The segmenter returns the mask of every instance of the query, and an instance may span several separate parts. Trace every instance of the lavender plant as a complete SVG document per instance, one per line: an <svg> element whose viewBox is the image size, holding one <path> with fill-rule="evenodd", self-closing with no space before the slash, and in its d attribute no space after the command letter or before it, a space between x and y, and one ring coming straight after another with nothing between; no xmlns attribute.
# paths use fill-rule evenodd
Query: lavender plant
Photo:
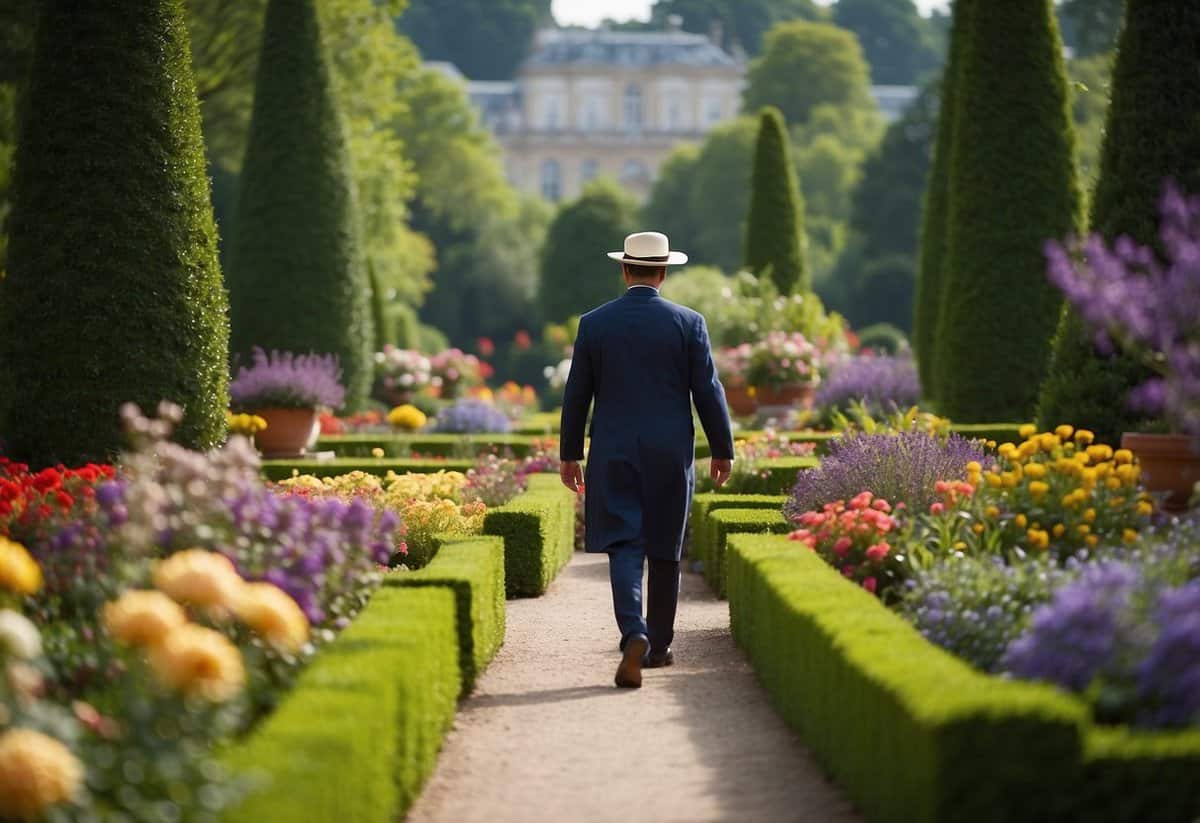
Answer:
<svg viewBox="0 0 1200 823"><path fill-rule="evenodd" d="M1163 255L1124 236L1110 246L1096 234L1080 245L1064 246L1054 242L1047 244L1048 277L1095 332L1098 346L1111 349L1114 341L1144 358L1161 376L1142 385L1129 397L1132 405L1150 413L1164 413L1200 441L1200 197L1187 198L1169 182L1161 201L1160 243Z"/></svg>
<svg viewBox="0 0 1200 823"><path fill-rule="evenodd" d="M920 399L920 385L916 367L910 356L857 356L846 359L835 365L818 389L815 400L817 407L827 413L833 410L847 411L854 402L862 403L870 413L876 415L890 414L917 404Z"/></svg>
<svg viewBox="0 0 1200 823"><path fill-rule="evenodd" d="M939 480L963 480L968 462L985 460L984 452L978 445L956 434L943 438L922 431L911 430L893 434L849 434L833 442L830 451L817 468L801 472L783 512L794 520L805 512L819 510L825 503L849 499L866 490L896 506L902 505L910 510L924 511L936 500L935 483Z"/></svg>
<svg viewBox="0 0 1200 823"><path fill-rule="evenodd" d="M306 408L327 407L339 410L344 404L345 390L341 383L341 371L336 356L273 351L269 354L257 347L253 352L251 365L239 368L229 387L231 403L237 409L288 408Z"/></svg>
<svg viewBox="0 0 1200 823"><path fill-rule="evenodd" d="M506 415L492 405L476 399L464 399L442 409L438 414L435 430L439 432L452 433L487 433L508 432L511 427L511 422Z"/></svg>

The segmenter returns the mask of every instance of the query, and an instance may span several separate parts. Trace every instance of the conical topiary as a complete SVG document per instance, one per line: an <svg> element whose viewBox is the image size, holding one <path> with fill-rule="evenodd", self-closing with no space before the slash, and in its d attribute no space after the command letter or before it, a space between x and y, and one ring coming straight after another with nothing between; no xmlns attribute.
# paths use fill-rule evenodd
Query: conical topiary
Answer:
<svg viewBox="0 0 1200 823"><path fill-rule="evenodd" d="M1062 50L1051 0L1010 0L971 3L955 83L954 121L950 159L948 217L940 312L936 328L935 390L939 410L959 422L1032 419L1062 301L1046 277L1043 250L1047 238L1060 237L1080 230L1081 204L1074 157L1075 143Z"/></svg>
<svg viewBox="0 0 1200 823"><path fill-rule="evenodd" d="M966 38L967 17L975 0L954 0L952 15L948 60L943 71L939 94L939 111L934 150L921 220L918 268L914 299L913 340L923 394L927 399L936 400L935 374L937 325L939 316L946 251L946 225L948 213L948 181L956 107L957 78L963 45Z"/></svg>
<svg viewBox="0 0 1200 823"><path fill-rule="evenodd" d="M744 241L743 261L745 267L760 278L767 272L781 294L810 291L811 284L805 261L804 207L790 150L790 142L782 115L776 107L765 107L761 112L751 180L751 196Z"/></svg>
<svg viewBox="0 0 1200 823"><path fill-rule="evenodd" d="M349 409L361 406L370 386L373 337L368 276L357 238L355 207L344 129L332 88L314 0L270 0L266 13L253 110L231 242L229 272L233 353L244 355L254 347L337 355L341 362Z"/></svg>
<svg viewBox="0 0 1200 823"><path fill-rule="evenodd" d="M1091 228L1111 241L1124 234L1143 244L1156 244L1158 237L1158 202L1168 177L1190 194L1200 193L1200 74L1200 4L1167 0L1127 0L1125 24L1119 39L1097 185L1092 203ZM1067 422L1093 430L1101 441L1117 444L1123 431L1139 429L1141 416L1124 405L1130 388L1147 378L1149 371L1128 355L1103 356L1097 352L1075 312L1065 312L1055 342L1050 369L1039 399L1038 422Z"/></svg>
<svg viewBox="0 0 1200 823"><path fill-rule="evenodd" d="M188 34L181 0L142 0L132 4L95 0L45 0L42 9L15 164L8 275L0 290L0 349L7 409L2 431L6 453L36 465L110 459L122 444L118 408L128 400L152 410L163 399L181 404L185 415L176 435L189 446L207 449L226 437L228 329Z"/></svg>

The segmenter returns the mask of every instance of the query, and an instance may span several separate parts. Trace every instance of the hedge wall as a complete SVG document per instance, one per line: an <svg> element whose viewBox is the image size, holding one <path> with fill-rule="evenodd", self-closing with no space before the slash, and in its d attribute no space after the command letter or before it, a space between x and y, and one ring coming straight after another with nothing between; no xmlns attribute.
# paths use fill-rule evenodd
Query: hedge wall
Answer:
<svg viewBox="0 0 1200 823"><path fill-rule="evenodd" d="M689 539L687 553L691 560L705 564L709 558L704 553L709 543L708 538L701 535L710 514L721 509L761 509L781 511L787 499L787 495L765 495L709 492L694 494L689 514L688 527Z"/></svg>
<svg viewBox="0 0 1200 823"><path fill-rule="evenodd" d="M475 460L378 458L336 458L328 460L300 459L278 460L263 460L261 468L262 474L269 480L276 481L289 478L296 474L308 474L319 477L330 477L357 471L383 476L392 471L398 474L409 473L435 473L439 471L452 471L465 472L474 467Z"/></svg>
<svg viewBox="0 0 1200 823"><path fill-rule="evenodd" d="M728 571L727 548L730 536L745 533L760 533L783 534L792 531L794 527L779 509L725 508L712 511L701 523L695 538L705 559L702 571L714 592L721 598L727 597L728 587Z"/></svg>
<svg viewBox="0 0 1200 823"><path fill-rule="evenodd" d="M500 536L504 539L506 592L509 598L537 596L543 594L561 569L570 559L575 549L575 495L562 486L557 475L536 475L530 478L529 489L505 505L491 510L485 516L483 530L485 534Z"/></svg>
<svg viewBox="0 0 1200 823"><path fill-rule="evenodd" d="M434 559L421 570L391 574L386 579L386 585L397 587L447 587L455 594L462 690L464 696L471 691L477 678L494 657L504 640L506 620L504 573L504 544L497 537L448 537L437 540L438 548Z"/></svg>
<svg viewBox="0 0 1200 823"><path fill-rule="evenodd" d="M498 433L471 435L436 433L413 434L351 434L323 436L318 440L317 450L333 450L340 457L369 457L374 449L381 448L388 457L401 458L410 457L415 454L464 458L492 451L502 454L509 452L516 457L525 457L548 439L544 436Z"/></svg>
<svg viewBox="0 0 1200 823"><path fill-rule="evenodd" d="M311 663L276 710L245 739L228 748L221 760L237 772L266 780L265 785L223 816L225 823L337 823L351 820L360 823L389 823L403 817L434 767L444 734L454 718L460 686L454 593L446 588L421 589L382 587L357 619Z"/></svg>
<svg viewBox="0 0 1200 823"><path fill-rule="evenodd" d="M265 15L252 113L229 248L228 281L232 328L231 351L246 355L252 347L335 354L340 358L350 411L364 405L373 375L372 348L374 343L367 268L360 249L358 219L342 116L334 95L315 0L270 0Z"/></svg>
<svg viewBox="0 0 1200 823"><path fill-rule="evenodd" d="M790 149L790 140L782 113L775 106L766 106L760 113L751 177L751 197L747 216L743 247L743 265L757 277L769 276L781 295L811 292L811 280L805 260L806 237L804 226L804 205Z"/></svg>
<svg viewBox="0 0 1200 823"><path fill-rule="evenodd" d="M111 460L124 442L117 410L131 400L150 412L165 398L185 408L177 439L192 448L209 449L226 438L228 324L185 13L181 0L111 3L98 0L49 0L43 2L14 163L7 275L0 280L0 415L6 455L39 466Z"/></svg>
<svg viewBox="0 0 1200 823"><path fill-rule="evenodd" d="M956 76L945 259L939 318L936 325L935 394L938 411L956 420L1024 419L1033 415L1062 303L1061 294L1048 282L1043 248L1047 238L1063 237L1081 229L1082 199L1076 177L1075 140L1061 43L1050 0L960 0L956 7L970 7Z"/></svg>
<svg viewBox="0 0 1200 823"><path fill-rule="evenodd" d="M1120 823L1150 820L1185 823L1200 814L1200 732L1140 733L1091 726L1086 708L1078 699L1047 686L987 676L925 640L913 627L859 587L847 582L818 556L780 537L735 535L730 542L727 565L732 630L783 715L870 820L896 823L1081 820Z"/></svg>

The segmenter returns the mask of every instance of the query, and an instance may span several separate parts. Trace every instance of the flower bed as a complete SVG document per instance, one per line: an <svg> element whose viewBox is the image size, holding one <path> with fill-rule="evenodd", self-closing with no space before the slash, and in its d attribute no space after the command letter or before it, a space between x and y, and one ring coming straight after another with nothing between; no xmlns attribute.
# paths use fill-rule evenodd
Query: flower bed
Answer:
<svg viewBox="0 0 1200 823"><path fill-rule="evenodd" d="M419 434L351 434L320 437L316 449L334 451L340 458L373 457L376 449L381 449L387 458L406 458L416 454L461 458L487 452L510 453L515 457L526 457L548 448L557 448L557 444L544 436L500 433L468 436L456 434L423 433Z"/></svg>
<svg viewBox="0 0 1200 823"><path fill-rule="evenodd" d="M261 466L262 475L268 480L279 481L298 475L312 475L318 477L334 477L358 471L385 477L389 472L398 474L413 473L433 473L441 471L456 471L465 473L475 466L474 459L424 458L377 458L355 457L324 460L298 459L294 460L263 460Z"/></svg>

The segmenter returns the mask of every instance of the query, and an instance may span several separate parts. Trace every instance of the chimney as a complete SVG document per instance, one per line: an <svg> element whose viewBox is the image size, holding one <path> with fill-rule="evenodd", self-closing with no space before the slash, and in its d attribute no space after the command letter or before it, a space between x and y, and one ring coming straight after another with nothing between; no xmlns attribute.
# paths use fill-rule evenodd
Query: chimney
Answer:
<svg viewBox="0 0 1200 823"><path fill-rule="evenodd" d="M682 30L683 19L681 15L677 14L669 14L666 19L666 28L668 32L677 33Z"/></svg>
<svg viewBox="0 0 1200 823"><path fill-rule="evenodd" d="M709 32L709 40L719 48L723 48L724 30L724 26L723 21L719 18L714 18L710 21Z"/></svg>

